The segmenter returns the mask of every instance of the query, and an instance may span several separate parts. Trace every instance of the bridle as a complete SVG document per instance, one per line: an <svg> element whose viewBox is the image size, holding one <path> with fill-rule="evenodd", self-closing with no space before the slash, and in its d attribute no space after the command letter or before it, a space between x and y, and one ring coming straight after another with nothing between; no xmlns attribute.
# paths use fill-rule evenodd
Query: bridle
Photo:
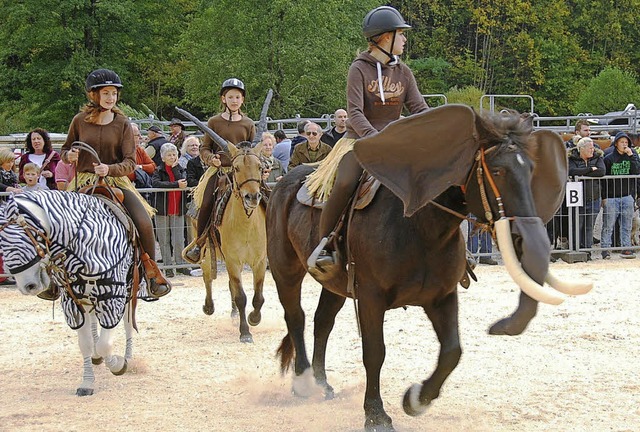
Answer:
<svg viewBox="0 0 640 432"><path fill-rule="evenodd" d="M17 274L31 267L40 261L50 263L54 260L49 260L50 253L51 240L44 230L41 230L30 224L22 214L13 217L0 227L0 232L4 230L9 226L13 224L20 226L24 231L36 251L36 256L28 262L15 268L10 268L9 271L12 274ZM43 238L44 247L37 241L38 237Z"/></svg>
<svg viewBox="0 0 640 432"><path fill-rule="evenodd" d="M66 261L68 248L63 246L60 252L52 256L51 249L53 242L44 229L39 229L32 224L28 222L24 215L19 214L10 219L0 227L0 232L4 230L10 225L15 224L22 228L36 251L36 255L33 259L26 263L14 268L9 268L9 272L14 275L23 271L35 265L40 261L43 268L50 277L54 277L61 282L69 296L84 314L83 304L76 296L71 287L71 283L68 272L62 264ZM38 242L38 238L42 239L45 248ZM83 220L89 209L85 208ZM71 238L77 238L76 235Z"/></svg>
<svg viewBox="0 0 640 432"><path fill-rule="evenodd" d="M262 184L262 178L248 178L240 183L238 183L234 171L231 177L232 188L234 195L241 200L246 215L249 218L255 209L256 208L248 208L245 202L242 198L240 190L244 185L252 182L256 182L260 187ZM262 175L262 165L259 156L255 154L248 149L243 149L242 153L238 154L231 159L232 166L236 159L242 156L252 156L258 159L261 167L260 172Z"/></svg>
<svg viewBox="0 0 640 432"><path fill-rule="evenodd" d="M481 200L485 214L486 223L478 221L449 208L432 200L429 201L430 204L459 218L473 223L482 231L490 232L492 237L496 239L495 224L495 219L489 203L487 192L487 187L485 183L485 178L494 195L498 208L499 217L504 218L506 217L500 192L490 171L486 162L486 154L495 150L496 146L487 149L481 145L475 156L474 164L468 175L464 185L461 187L464 194L468 189L469 184L473 179L474 170L476 174L475 178L478 184L479 191Z"/></svg>

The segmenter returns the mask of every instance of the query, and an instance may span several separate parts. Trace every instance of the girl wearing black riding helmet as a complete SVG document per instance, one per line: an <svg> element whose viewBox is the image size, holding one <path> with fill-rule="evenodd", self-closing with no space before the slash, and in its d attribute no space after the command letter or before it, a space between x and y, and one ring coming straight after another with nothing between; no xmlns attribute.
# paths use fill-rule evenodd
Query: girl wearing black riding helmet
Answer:
<svg viewBox="0 0 640 432"><path fill-rule="evenodd" d="M230 161L224 154L221 148L213 141L211 137L205 134L200 151L201 160L210 167L202 178L194 193L195 204L200 208L197 221L197 239L184 250L184 258L195 265L201 261L200 251L205 239L203 235L209 223L213 210L215 198L215 192L217 185L217 176L214 176L220 166L230 166ZM220 100L223 108L222 112L210 118L207 123L208 127L229 142L235 145L244 141L252 142L256 134L255 123L241 111L246 93L244 83L236 78L229 78L223 82L220 91Z"/></svg>
<svg viewBox="0 0 640 432"><path fill-rule="evenodd" d="M411 28L397 10L388 6L381 6L370 11L363 20L363 33L368 43L368 50L362 53L355 59L350 67L347 82L347 109L348 113L347 132L336 144L327 158L321 162L317 170L308 177L307 184L310 190L326 203L320 218L320 243L309 259L309 270L327 270L336 263L336 256L332 253L336 246L331 242L327 243L327 239L336 225L350 198L354 193L363 170L353 154L352 149L356 139L375 134L393 121L399 119L404 107L411 115L425 111L429 109L418 89L413 73L398 57L404 50L406 39L404 31Z"/></svg>
<svg viewBox="0 0 640 432"><path fill-rule="evenodd" d="M123 85L118 74L108 69L99 69L90 73L86 79L85 88L88 102L72 120L65 143L62 147L61 156L64 162L76 164L76 179L69 182L69 190L95 183L98 177L103 177L105 182L122 190L124 195L124 203L139 233L139 237L143 250L141 254L151 294L160 297L169 293L171 287L158 268L155 262L155 240L151 218L155 211L137 191L127 176L136 169L136 158L134 136L129 120L116 105ZM99 158L100 163L88 152L70 148L75 141L85 142L96 151Z"/></svg>

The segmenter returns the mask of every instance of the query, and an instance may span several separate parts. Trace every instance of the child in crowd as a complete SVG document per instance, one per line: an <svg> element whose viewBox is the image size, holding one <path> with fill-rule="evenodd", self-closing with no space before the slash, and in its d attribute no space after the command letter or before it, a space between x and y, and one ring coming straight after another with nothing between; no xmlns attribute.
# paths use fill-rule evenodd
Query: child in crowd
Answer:
<svg viewBox="0 0 640 432"><path fill-rule="evenodd" d="M5 148L0 148L0 192L9 192L18 193L22 191L18 184L18 178L14 170L15 168L15 156L12 150ZM11 285L15 283L12 278L0 277L0 285ZM2 255L0 253L0 273L5 273ZM0 200L5 200L6 198L0 196Z"/></svg>
<svg viewBox="0 0 640 432"><path fill-rule="evenodd" d="M181 255L185 242L184 234L186 206L186 199L184 191L168 191L167 193L156 193L156 205L157 213L155 217L158 241L160 245L164 266L171 266L173 261L177 265L186 264ZM182 189L187 188L186 171L178 162L178 151L175 145L171 143L166 143L161 146L160 151L162 162L156 169L152 178L153 188ZM166 268L165 273L169 278L175 276L174 269ZM178 272L186 275L190 275L190 270L182 267Z"/></svg>
<svg viewBox="0 0 640 432"><path fill-rule="evenodd" d="M10 192L17 193L22 191L18 183L18 178L15 172L15 157L14 152L7 148L0 148L0 192Z"/></svg>
<svg viewBox="0 0 640 432"><path fill-rule="evenodd" d="M39 166L34 163L30 162L23 166L23 175L25 182L26 186L22 187L24 191L31 191L48 190L48 188L39 183L40 174L41 170Z"/></svg>

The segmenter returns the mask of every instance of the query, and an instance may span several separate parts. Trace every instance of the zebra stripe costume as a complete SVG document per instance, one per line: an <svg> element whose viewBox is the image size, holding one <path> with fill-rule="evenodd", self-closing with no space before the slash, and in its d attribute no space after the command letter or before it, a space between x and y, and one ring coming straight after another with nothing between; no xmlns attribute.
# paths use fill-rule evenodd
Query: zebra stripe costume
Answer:
<svg viewBox="0 0 640 432"><path fill-rule="evenodd" d="M58 191L25 192L9 199L5 206L2 224L22 215L28 224L45 233L50 240L48 255L43 258L41 264L48 264L48 260L56 259L58 267L65 269L73 293L85 309L94 309L100 326L109 329L115 327L123 317L126 303L130 297L132 284L132 265L133 250L128 230L101 199L89 195ZM35 246L28 236L24 228L16 224L9 224L0 234L0 239L6 265L12 273L17 273L38 263L40 259ZM73 330L83 326L85 319L83 312L65 290L65 272L50 272L51 281L62 288L61 303L67 323ZM143 278L137 296L150 301ZM41 247L48 248L43 237L39 236L37 240Z"/></svg>

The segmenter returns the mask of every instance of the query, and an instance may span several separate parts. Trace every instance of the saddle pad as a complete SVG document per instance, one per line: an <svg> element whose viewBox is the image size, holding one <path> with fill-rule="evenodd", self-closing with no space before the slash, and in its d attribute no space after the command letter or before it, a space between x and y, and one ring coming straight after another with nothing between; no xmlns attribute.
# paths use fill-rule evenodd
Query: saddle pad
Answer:
<svg viewBox="0 0 640 432"><path fill-rule="evenodd" d="M362 210L370 204L379 188L381 183L369 174L359 191L355 207L356 210ZM318 200L315 196L311 196L305 183L303 183L297 193L296 197L299 202L304 205L320 209L324 207L325 202Z"/></svg>

